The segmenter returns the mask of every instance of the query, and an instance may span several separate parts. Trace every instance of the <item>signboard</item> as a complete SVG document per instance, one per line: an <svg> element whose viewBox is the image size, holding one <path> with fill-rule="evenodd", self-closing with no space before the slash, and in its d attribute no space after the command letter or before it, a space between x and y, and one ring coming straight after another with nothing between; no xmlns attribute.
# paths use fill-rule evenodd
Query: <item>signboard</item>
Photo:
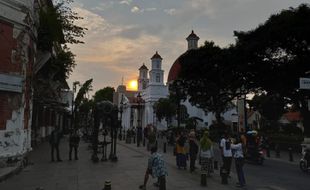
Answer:
<svg viewBox="0 0 310 190"><path fill-rule="evenodd" d="M300 78L300 89L310 89L310 78Z"/></svg>
<svg viewBox="0 0 310 190"><path fill-rule="evenodd" d="M15 92L21 93L22 92L23 78L19 76L15 76L6 74L0 74L0 91L4 91Z"/></svg>

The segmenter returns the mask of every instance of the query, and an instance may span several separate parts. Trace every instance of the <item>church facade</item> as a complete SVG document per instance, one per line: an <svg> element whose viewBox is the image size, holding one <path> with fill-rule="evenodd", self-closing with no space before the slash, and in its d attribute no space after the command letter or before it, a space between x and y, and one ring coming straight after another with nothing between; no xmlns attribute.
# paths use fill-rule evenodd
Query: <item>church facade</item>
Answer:
<svg viewBox="0 0 310 190"><path fill-rule="evenodd" d="M169 72L167 82L164 82L164 70L162 70L162 63L163 59L157 51L151 58L150 71L144 63L139 69L139 76L137 80L138 84L138 91L127 91L125 85L120 85L114 95L114 101L119 107L122 110L120 116L122 123L122 127L126 129L138 127L144 127L149 124L155 125L159 129L166 129L168 124L164 121L159 122L156 117L153 106L161 98L167 98L169 95L169 84L176 80L181 68L178 58L173 64ZM191 105L188 101L180 102L186 109L186 111L189 117L193 117L200 118L198 124L199 127L209 127L215 119L214 114L210 113L205 113L203 110ZM235 108L222 115L227 124L232 125L238 121L238 119ZM188 45L188 50L197 49L199 37L192 31L190 35L186 38ZM172 123L175 127L177 122L175 118Z"/></svg>

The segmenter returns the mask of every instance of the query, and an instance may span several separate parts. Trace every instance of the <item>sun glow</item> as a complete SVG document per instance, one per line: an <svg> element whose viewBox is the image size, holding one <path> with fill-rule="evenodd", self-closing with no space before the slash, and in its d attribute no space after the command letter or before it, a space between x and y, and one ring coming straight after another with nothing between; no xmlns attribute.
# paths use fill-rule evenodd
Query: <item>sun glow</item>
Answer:
<svg viewBox="0 0 310 190"><path fill-rule="evenodd" d="M129 81L127 86L128 90L137 90L138 88L137 80L131 80Z"/></svg>

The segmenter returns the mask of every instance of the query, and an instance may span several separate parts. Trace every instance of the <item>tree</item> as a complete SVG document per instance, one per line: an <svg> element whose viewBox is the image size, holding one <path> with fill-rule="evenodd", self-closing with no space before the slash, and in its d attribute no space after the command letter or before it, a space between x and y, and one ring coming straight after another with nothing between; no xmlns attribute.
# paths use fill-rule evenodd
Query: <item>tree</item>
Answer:
<svg viewBox="0 0 310 190"><path fill-rule="evenodd" d="M157 119L160 121L162 121L162 119L165 119L168 125L168 127L171 122L172 117L175 116L176 112L176 107L174 103L168 98L161 98L154 104L154 108L156 115Z"/></svg>
<svg viewBox="0 0 310 190"><path fill-rule="evenodd" d="M94 102L96 103L97 102L104 101L106 101L104 100L113 102L113 95L115 91L116 90L112 87L106 87L97 91L96 92L93 98L94 98Z"/></svg>
<svg viewBox="0 0 310 190"><path fill-rule="evenodd" d="M236 47L237 51L242 52L243 62L240 62L249 74L247 77L247 81L251 81L255 88L258 88L272 94L277 94L281 97L288 103L299 105L301 110L306 110L305 104L303 104L307 92L303 91L299 89L299 78L307 76L307 73L310 69L310 35L310 9L309 5L303 4L296 8L291 8L287 10L282 10L280 13L272 15L264 24L262 24L253 30L245 32L234 32L237 39ZM307 115L306 111L303 116Z"/></svg>
<svg viewBox="0 0 310 190"><path fill-rule="evenodd" d="M187 52L180 57L181 71L179 78L184 93L189 99L190 103L202 109L206 112L214 112L218 123L221 123L221 114L232 107L232 100L243 93L240 90L243 80L242 76L236 68L237 60L233 53L233 47L223 48L223 49L217 46L212 42L205 41L205 45L196 50L191 50Z"/></svg>

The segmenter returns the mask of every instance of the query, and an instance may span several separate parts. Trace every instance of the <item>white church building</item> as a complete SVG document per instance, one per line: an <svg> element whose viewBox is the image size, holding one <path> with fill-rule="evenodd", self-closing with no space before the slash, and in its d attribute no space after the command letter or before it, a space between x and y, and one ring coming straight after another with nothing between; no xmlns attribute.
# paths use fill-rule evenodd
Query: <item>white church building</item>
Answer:
<svg viewBox="0 0 310 190"><path fill-rule="evenodd" d="M163 130L167 128L167 124L163 119L160 123L156 117L153 106L160 98L167 98L169 95L169 86L173 81L177 79L181 66L178 58L172 65L168 75L168 80L164 82L164 70L162 70L162 63L163 59L157 51L151 58L150 71L144 63L139 69L138 86L138 91L127 91L125 85L120 85L117 89L114 95L114 103L118 105L122 112L120 115L123 127L127 129L140 126L143 128L149 124L155 125L159 130ZM203 110L191 105L188 101L180 103L185 106L189 117L196 117L202 120L198 123L198 127L208 127L214 122L215 118L213 113L205 113ZM233 109L223 114L224 122L232 126L238 122L238 118L236 109ZM192 31L190 35L186 38L188 45L188 50L197 49L199 37ZM177 126L176 117L171 125ZM185 126L181 122L181 126Z"/></svg>

